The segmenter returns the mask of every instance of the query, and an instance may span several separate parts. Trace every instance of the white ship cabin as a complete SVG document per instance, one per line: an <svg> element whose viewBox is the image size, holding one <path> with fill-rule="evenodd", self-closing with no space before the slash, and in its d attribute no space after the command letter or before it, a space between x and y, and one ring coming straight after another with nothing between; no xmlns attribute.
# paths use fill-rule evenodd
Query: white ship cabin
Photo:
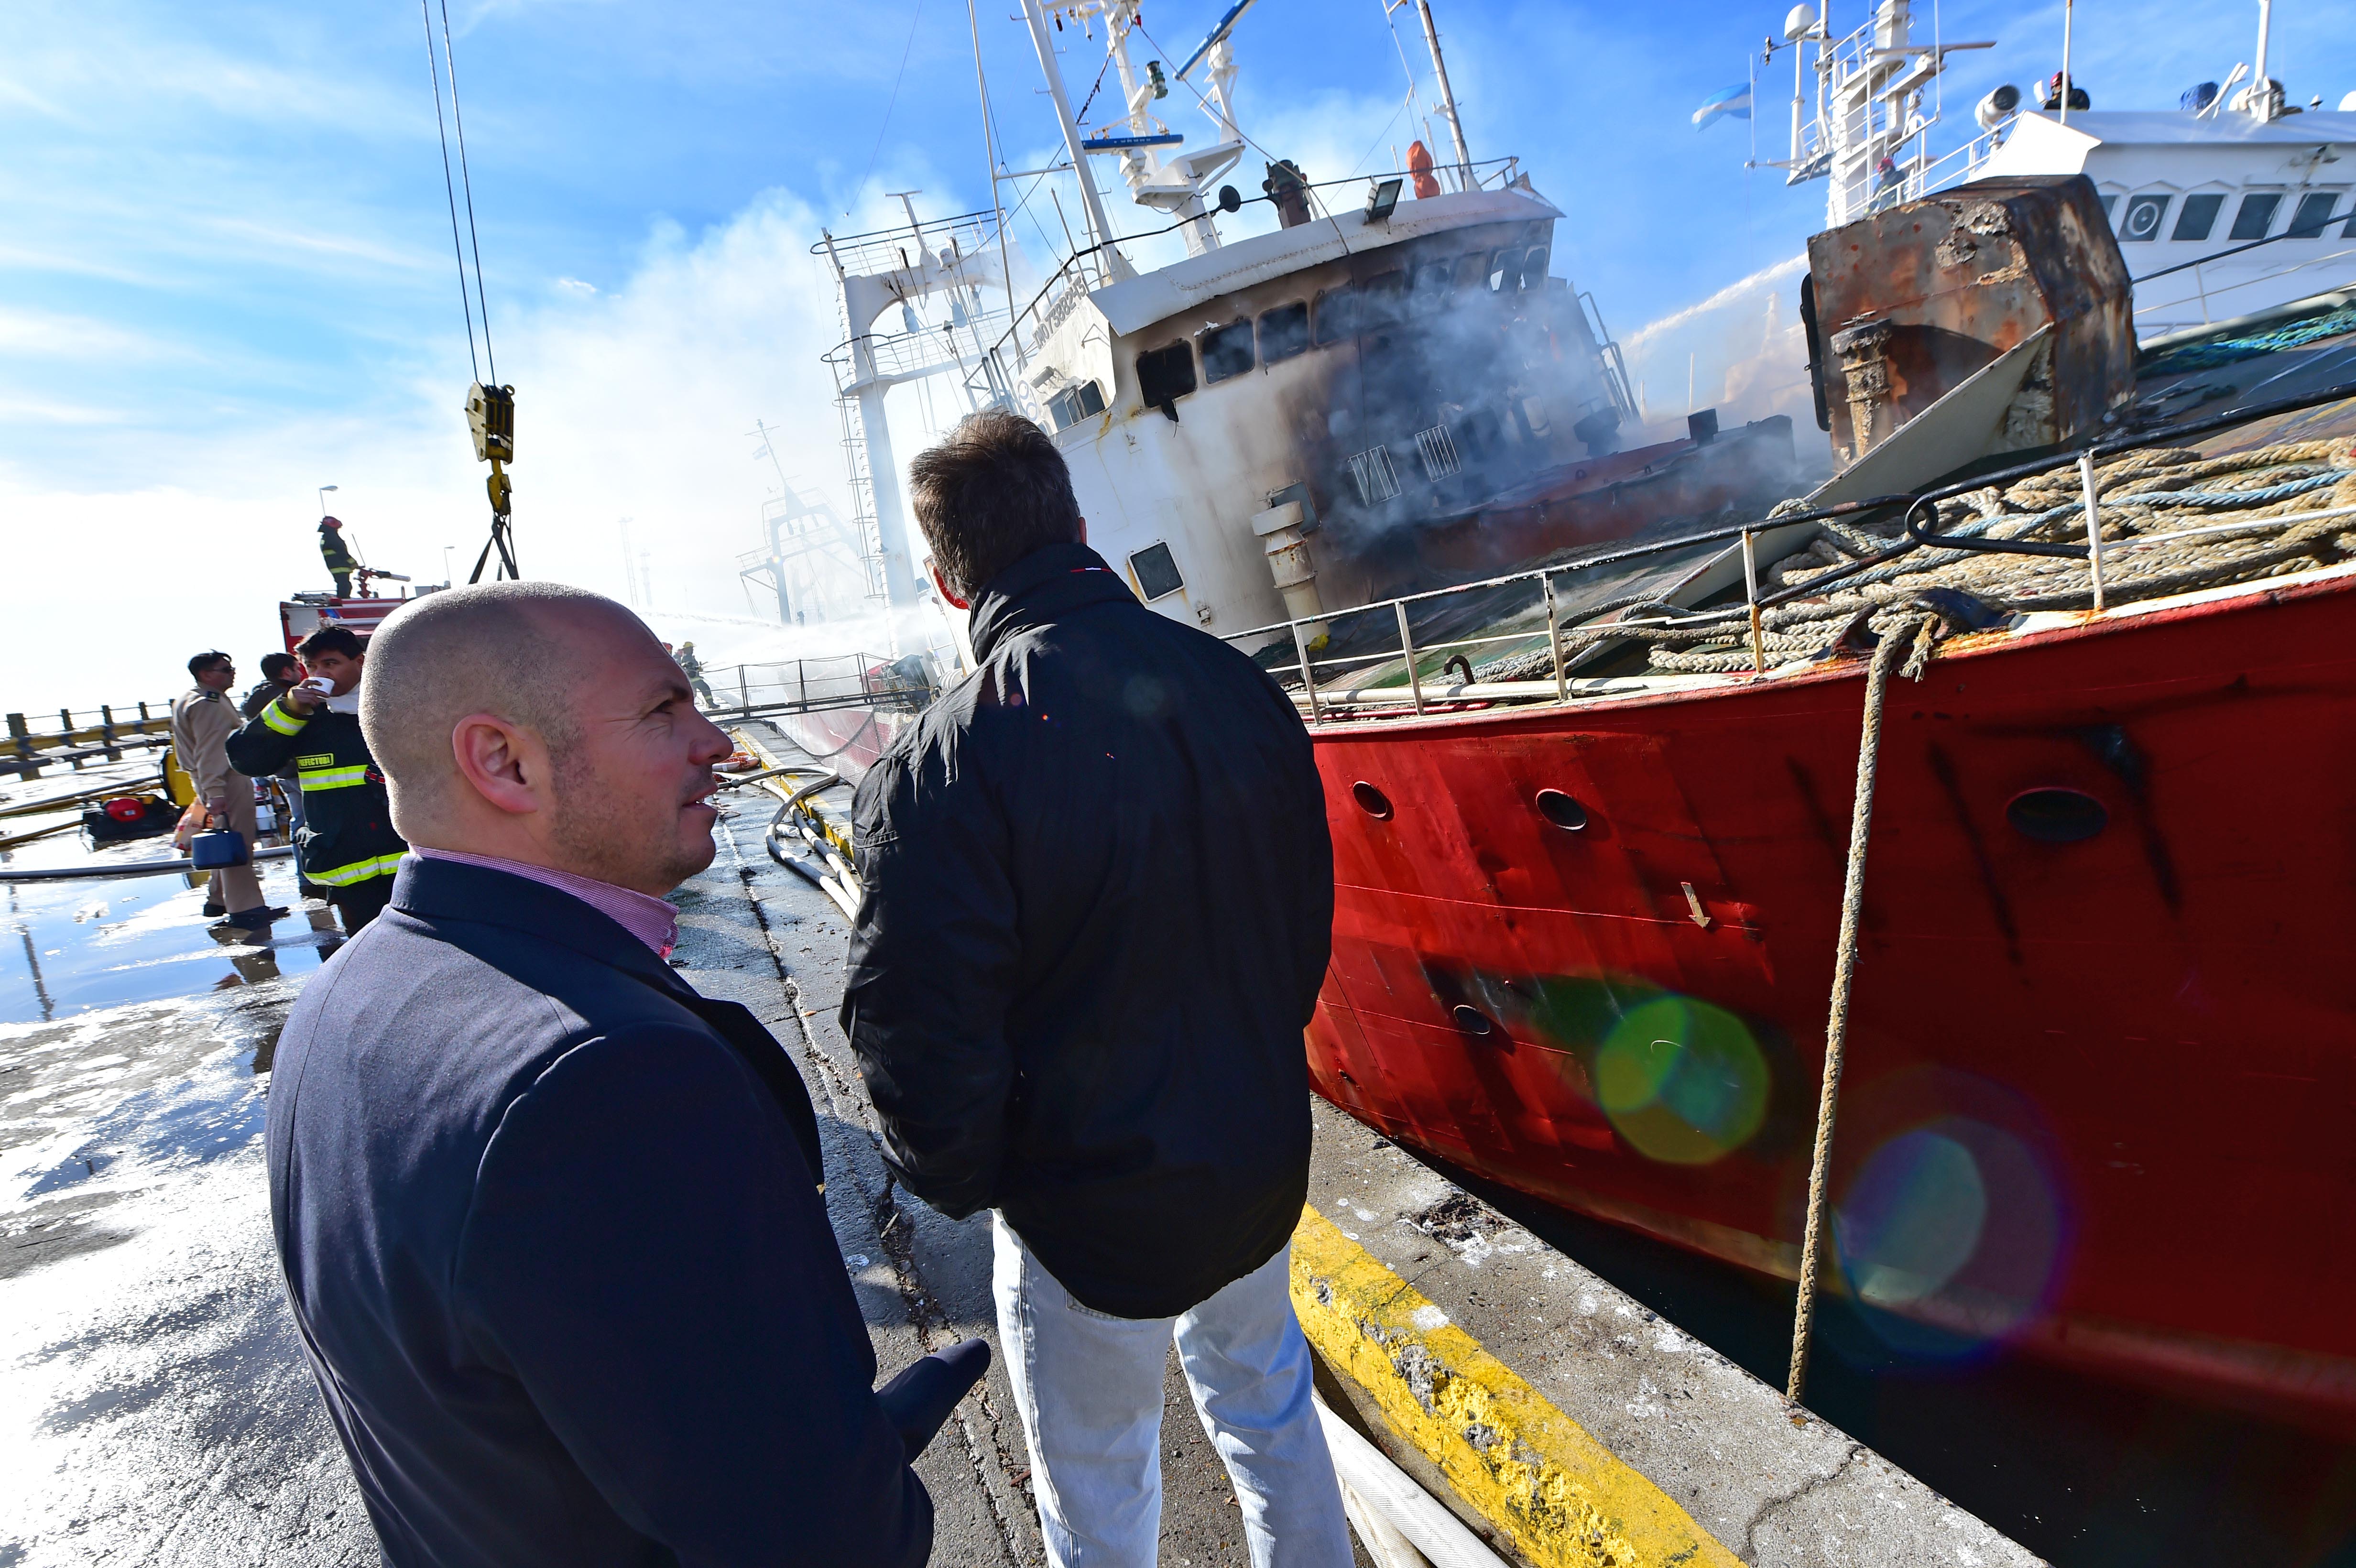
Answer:
<svg viewBox="0 0 2356 1568"><path fill-rule="evenodd" d="M2144 338L2229 319L2356 283L2356 112L2288 110L2271 120L2244 112L2079 112L2063 123L2052 113L2023 112L2013 121L2002 144L1973 173L1973 176L2084 173L2095 182L2137 286L2135 305L2137 334Z"/></svg>
<svg viewBox="0 0 2356 1568"><path fill-rule="evenodd" d="M1029 411L1053 431L1069 463L1093 542L1155 609L1226 632L1365 603L1387 587L1384 539L1418 523L1467 514L1552 468L1612 451L1627 409L1625 393L1569 283L1548 273L1556 209L1523 183L1402 199L1386 214L1347 209L1221 245L1151 272L1096 282L1070 264L1000 356Z"/></svg>

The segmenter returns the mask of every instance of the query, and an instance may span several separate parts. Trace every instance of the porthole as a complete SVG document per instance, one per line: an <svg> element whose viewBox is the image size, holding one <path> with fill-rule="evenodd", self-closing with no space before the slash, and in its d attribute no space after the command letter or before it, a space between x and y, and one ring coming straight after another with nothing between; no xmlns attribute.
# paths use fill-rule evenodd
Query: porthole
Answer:
<svg viewBox="0 0 2356 1568"><path fill-rule="evenodd" d="M1457 1026L1467 1033L1478 1037L1485 1037L1494 1032L1496 1026L1485 1014L1472 1006L1460 1004L1452 1008L1452 1018Z"/></svg>
<svg viewBox="0 0 2356 1568"><path fill-rule="evenodd" d="M2041 843L2062 844L2084 841L2100 834L2107 824L2107 808L2094 796L2074 789L2051 787L2029 790L2014 797L2006 807L2007 818L2022 836Z"/></svg>
<svg viewBox="0 0 2356 1568"><path fill-rule="evenodd" d="M1569 831L1577 831L1585 827L1589 821L1588 812L1577 800L1563 792L1550 788L1538 791L1534 803L1538 812L1555 827Z"/></svg>
<svg viewBox="0 0 2356 1568"><path fill-rule="evenodd" d="M1381 790L1369 782L1360 781L1352 784L1352 794L1358 805L1370 816L1380 820L1389 820L1393 815L1392 805Z"/></svg>

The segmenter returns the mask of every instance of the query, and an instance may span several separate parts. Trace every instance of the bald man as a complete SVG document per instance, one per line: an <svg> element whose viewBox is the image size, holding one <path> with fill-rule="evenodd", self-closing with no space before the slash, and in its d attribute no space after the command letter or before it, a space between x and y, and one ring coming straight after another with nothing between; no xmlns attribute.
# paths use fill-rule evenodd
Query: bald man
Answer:
<svg viewBox="0 0 2356 1568"><path fill-rule="evenodd" d="M266 1139L273 1224L294 1314L390 1564L920 1564L931 1548L931 1503L908 1464L979 1371L979 1342L872 1391L876 1363L823 1209L816 1118L794 1064L746 1008L701 997L673 973L674 912L661 896L713 859L712 767L732 742L695 711L683 673L635 616L606 599L543 583L502 583L437 592L398 610L373 636L360 718L409 845L387 911L333 958L293 1009L276 1054Z"/></svg>

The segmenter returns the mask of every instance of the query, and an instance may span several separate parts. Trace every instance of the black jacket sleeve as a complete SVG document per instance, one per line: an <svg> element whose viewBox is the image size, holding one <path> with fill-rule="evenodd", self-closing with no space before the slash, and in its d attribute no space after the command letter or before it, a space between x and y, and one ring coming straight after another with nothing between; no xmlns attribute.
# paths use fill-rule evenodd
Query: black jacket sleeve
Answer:
<svg viewBox="0 0 2356 1568"><path fill-rule="evenodd" d="M232 768L252 778L264 778L283 772L303 747L303 732L309 720L288 709L280 699L273 699L226 741L226 751Z"/></svg>
<svg viewBox="0 0 2356 1568"><path fill-rule="evenodd" d="M649 1026L588 1041L562 1056L508 1110L485 1155L458 1258L455 1296L467 1336L492 1369L518 1378L552 1429L618 1514L690 1568L857 1563L916 1568L931 1552L932 1505L873 1390L875 1360L810 1172L766 1092L723 1044L685 1028Z"/></svg>
<svg viewBox="0 0 2356 1568"><path fill-rule="evenodd" d="M917 769L905 754L882 760L861 784L854 810L856 855L865 891L854 933L841 1019L883 1125L890 1164L909 1190L954 1219L992 1203L1017 1070L1003 1026L1015 987L1020 944L1005 826L972 767Z"/></svg>

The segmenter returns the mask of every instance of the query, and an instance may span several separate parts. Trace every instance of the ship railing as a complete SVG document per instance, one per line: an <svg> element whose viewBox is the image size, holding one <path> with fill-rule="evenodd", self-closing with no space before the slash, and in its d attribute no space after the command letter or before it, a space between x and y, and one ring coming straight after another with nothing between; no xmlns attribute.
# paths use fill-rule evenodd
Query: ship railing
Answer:
<svg viewBox="0 0 2356 1568"><path fill-rule="evenodd" d="M1012 313L1009 325L989 352L1004 368L1004 356L1021 348L1019 358L1037 350L1087 293L1108 281L1103 254L1108 249L1172 233L1195 220L1190 217L1163 227L1077 249L1068 255L1025 304ZM1471 184L1476 188L1505 188L1519 172L1517 155L1473 163ZM1304 184L1311 193L1344 187L1367 189L1388 179L1412 181L1412 171L1398 170ZM1272 195L1244 197L1243 205L1275 202ZM1333 210L1320 198L1328 219ZM1009 375L1006 379L1018 382L1022 378Z"/></svg>
<svg viewBox="0 0 2356 1568"><path fill-rule="evenodd" d="M936 695L936 684L927 659L862 654L751 663L706 669L702 676L709 693L699 705L713 719L737 720L767 715L845 709L922 709Z"/></svg>
<svg viewBox="0 0 2356 1568"><path fill-rule="evenodd" d="M2345 245L2322 254L2299 258L2254 275L2211 285L2204 270L2223 261L2288 240L2321 241L2336 228L2343 240L2356 240L2356 204L2346 212L2335 211L2321 222L2294 223L2284 231L2157 270L2132 281L2139 296L2145 285L2164 278L2188 278L2190 291L2151 303L2136 303L2133 313L2136 319L2197 305L2204 327L2218 319L2217 302L2254 287L2280 284L2283 280L2306 271L2319 273L2317 281L2337 272L2341 284L2356 283L2356 245ZM2227 320L2241 313L2228 308L2222 315ZM2332 285L2327 283L2314 292L2326 293Z"/></svg>
<svg viewBox="0 0 2356 1568"><path fill-rule="evenodd" d="M2356 397L2356 380L2308 393L2250 405L2138 435L2100 441L1962 481L1863 498L1620 546L1573 560L1224 634L1221 640L1251 651L1280 650L1271 668L1312 725L1365 708L1452 707L1467 703L1569 701L1638 691L1677 689L1766 676L1771 669L1759 637L1760 615L1777 605L1821 596L1837 584L1923 548L2085 559L2099 586L2099 555L2205 536L2301 525L2355 509L2297 511L2136 538L2100 547L2019 539L1965 538L1939 532L1938 503L2054 471L2166 443L2172 445L2239 425ZM1737 545L1746 560L1741 603L1699 610L1628 595L1567 617L1557 583L1584 573L1712 545ZM1713 674L1577 677L1574 671L1595 653L1598 631L1621 631L1636 639L1651 628L1691 624L1697 616L1729 617L1737 628L1747 613L1755 667L1748 677ZM1902 517L1903 531L1886 548L1782 589L1760 592L1756 542L1771 533L1796 549L1814 533L1795 537L1790 529L1837 518L1861 519L1868 515ZM1543 624L1423 642L1414 636L1413 612L1461 596L1494 592L1518 585L1534 585L1544 610ZM1479 679L1470 650L1506 644L1547 653L1543 678ZM1316 656L1336 624L1358 617L1389 618L1398 640L1376 651ZM1461 658L1464 680L1434 682L1424 673L1437 656L1442 677ZM1351 672L1397 664L1398 673L1351 683ZM1579 648L1566 652L1565 635L1574 633Z"/></svg>
<svg viewBox="0 0 2356 1568"><path fill-rule="evenodd" d="M952 244L959 258L969 259L998 242L998 218L992 210L986 209L922 224L920 231L905 225L824 240L809 247L812 255L830 255L848 273L871 274L912 268L920 262L913 249L920 242L933 257Z"/></svg>
<svg viewBox="0 0 2356 1568"><path fill-rule="evenodd" d="M0 742L0 773L12 773L21 778L37 778L45 767L62 763L78 771L90 761L121 761L125 751L170 746L169 704L141 702L123 705L103 705L90 710L58 709L56 729L48 729L47 713L29 719L23 713L5 714L6 736Z"/></svg>

